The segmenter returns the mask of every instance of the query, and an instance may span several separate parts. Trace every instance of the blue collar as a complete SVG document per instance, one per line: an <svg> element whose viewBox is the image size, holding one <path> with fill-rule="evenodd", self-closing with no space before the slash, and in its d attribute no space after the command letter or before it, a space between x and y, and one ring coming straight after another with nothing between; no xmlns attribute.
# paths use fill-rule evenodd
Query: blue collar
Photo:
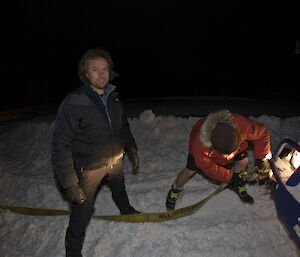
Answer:
<svg viewBox="0 0 300 257"><path fill-rule="evenodd" d="M110 94L114 91L116 87L114 85L108 84L107 83L107 87L106 87L103 95L101 97L90 85L86 84L83 84L82 87L83 90L92 101L95 102L98 107L105 111L107 106L108 106L108 99Z"/></svg>
<svg viewBox="0 0 300 257"><path fill-rule="evenodd" d="M114 91L116 87L115 86L111 84L107 84L107 87L106 87L103 95L100 95L101 98L105 106L107 106L107 104L108 98L112 91Z"/></svg>

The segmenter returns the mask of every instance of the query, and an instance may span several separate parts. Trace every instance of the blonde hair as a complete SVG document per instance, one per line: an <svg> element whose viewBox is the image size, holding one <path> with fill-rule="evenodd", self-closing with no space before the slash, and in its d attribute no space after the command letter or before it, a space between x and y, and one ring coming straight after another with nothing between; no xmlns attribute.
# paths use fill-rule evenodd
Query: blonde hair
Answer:
<svg viewBox="0 0 300 257"><path fill-rule="evenodd" d="M114 71L114 66L110 53L106 50L102 48L93 48L95 49L91 49L84 53L79 62L78 67L78 73L80 80L84 83L89 83L89 80L86 75L87 71L87 61L95 58L100 57L104 58L107 62L109 66L109 81L112 81L116 76L120 75Z"/></svg>

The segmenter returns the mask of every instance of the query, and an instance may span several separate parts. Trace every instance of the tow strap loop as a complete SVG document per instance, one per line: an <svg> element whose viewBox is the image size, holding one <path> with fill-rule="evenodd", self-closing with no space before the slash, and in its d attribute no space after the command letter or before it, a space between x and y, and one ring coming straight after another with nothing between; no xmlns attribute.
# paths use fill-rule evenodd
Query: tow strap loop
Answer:
<svg viewBox="0 0 300 257"><path fill-rule="evenodd" d="M224 183L212 193L205 198L200 201L199 202L189 206L165 212L151 213L144 213L124 215L100 216L93 216L94 219L99 219L112 221L119 222L129 222L133 223L152 222L159 222L176 219L193 214L201 207L210 199L225 189L228 185ZM0 208L6 210L20 214L34 216L55 216L70 215L71 213L70 211L49 209L34 208L11 206L0 205Z"/></svg>

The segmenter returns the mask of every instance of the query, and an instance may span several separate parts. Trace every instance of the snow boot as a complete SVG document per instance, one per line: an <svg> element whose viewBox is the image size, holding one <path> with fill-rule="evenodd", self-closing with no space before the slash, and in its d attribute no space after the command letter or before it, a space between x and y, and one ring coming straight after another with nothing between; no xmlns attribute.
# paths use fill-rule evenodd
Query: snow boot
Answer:
<svg viewBox="0 0 300 257"><path fill-rule="evenodd" d="M136 214L141 213L133 208L135 207L129 206L129 207L120 209L121 214L124 215L132 214Z"/></svg>
<svg viewBox="0 0 300 257"><path fill-rule="evenodd" d="M79 239L73 238L69 230L67 229L65 240L66 256L67 257L82 257L81 251L82 249L84 238L84 236L83 236Z"/></svg>
<svg viewBox="0 0 300 257"><path fill-rule="evenodd" d="M235 186L234 190L239 196L242 201L246 203L250 203L250 204L254 203L254 199L248 194L246 190L245 185L241 185L236 187Z"/></svg>
<svg viewBox="0 0 300 257"><path fill-rule="evenodd" d="M175 209L175 205L178 198L183 189L180 189L176 188L175 184L173 184L169 192L168 193L166 201L166 207L167 211L170 211Z"/></svg>

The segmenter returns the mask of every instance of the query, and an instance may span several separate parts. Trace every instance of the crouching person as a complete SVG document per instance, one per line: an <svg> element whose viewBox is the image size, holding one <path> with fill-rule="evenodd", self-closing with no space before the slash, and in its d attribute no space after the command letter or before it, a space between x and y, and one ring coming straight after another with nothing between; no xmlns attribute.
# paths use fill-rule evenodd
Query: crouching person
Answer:
<svg viewBox="0 0 300 257"><path fill-rule="evenodd" d="M248 163L247 151L249 141L253 143L255 160L255 170L260 173L260 178L267 177L270 169L269 161L266 157L270 152L270 137L264 125L256 122L240 115L231 113L227 110L222 110L210 114L206 117L201 119L194 125L190 134L189 147L189 153L186 167L179 173L167 196L166 205L167 210L173 210L177 199L184 186L189 180L194 175L198 172L202 172L211 179L228 184L238 195L243 202L250 203L254 202L253 198L247 193L244 180L241 175L246 170Z"/></svg>
<svg viewBox="0 0 300 257"><path fill-rule="evenodd" d="M134 174L138 172L139 161L137 153L137 147L131 131L115 86L109 83L116 74L113 70L113 63L109 53L103 49L91 49L84 54L79 63L79 75L84 85L68 95L62 102L57 115L53 134L52 147L53 164L58 178L68 198L72 203L70 219L65 238L66 252L66 257L80 257L86 230L92 215L96 197L101 182L105 177L111 190L113 199L122 214L139 213L130 205L126 191L123 173L123 154L126 153L131 161Z"/></svg>

